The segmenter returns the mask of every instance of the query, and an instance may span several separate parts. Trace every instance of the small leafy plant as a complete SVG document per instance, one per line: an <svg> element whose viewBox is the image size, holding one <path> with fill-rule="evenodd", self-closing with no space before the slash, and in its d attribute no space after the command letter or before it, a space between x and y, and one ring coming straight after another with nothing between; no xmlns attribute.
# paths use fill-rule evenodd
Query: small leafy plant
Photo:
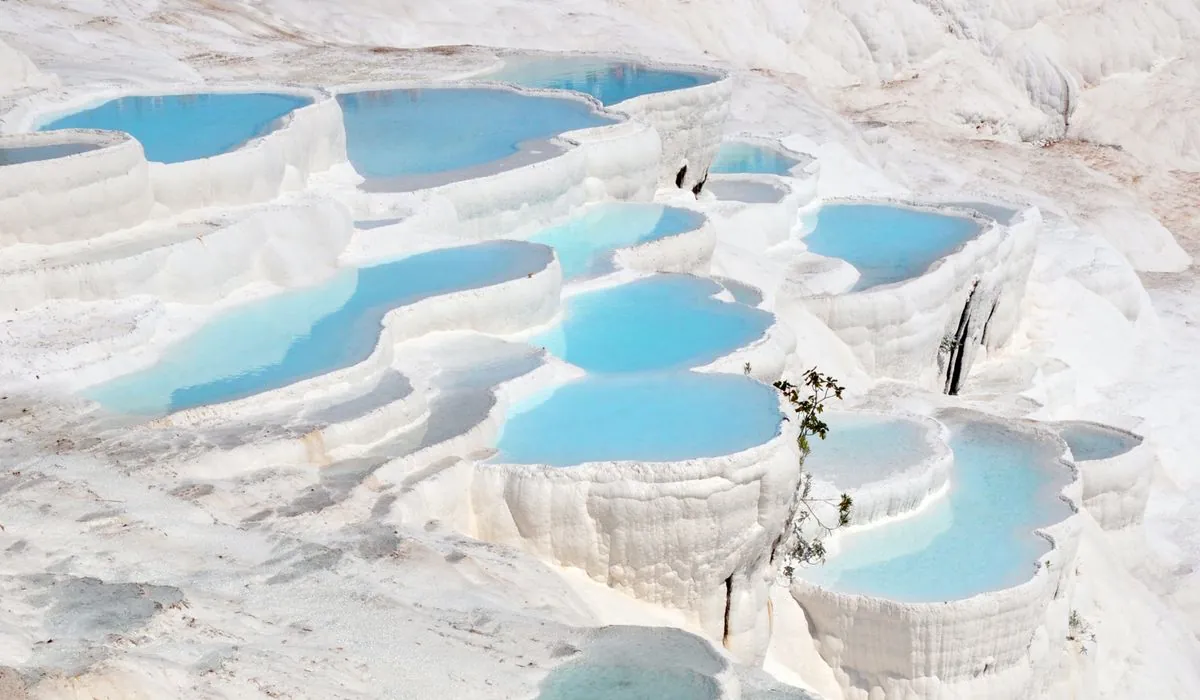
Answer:
<svg viewBox="0 0 1200 700"><path fill-rule="evenodd" d="M1067 640L1076 643L1081 654L1088 654L1087 642L1096 642L1096 637L1089 624L1076 610L1072 609L1069 616Z"/></svg>
<svg viewBox="0 0 1200 700"><path fill-rule="evenodd" d="M806 370L799 385L784 380L775 382L774 387L783 394L791 406L799 423L797 442L800 452L801 476L796 505L783 542L785 564L782 571L789 580L793 578L797 565L812 565L824 562L826 554L824 538L835 530L850 523L853 502L849 495L842 493L839 499L817 499L812 496L812 475L802 469L804 461L811 451L810 437L826 438L829 428L821 416L827 403L834 399L841 400L844 389L833 377L819 372L814 368ZM836 507L837 521L831 525L822 520L814 507L818 504L828 504ZM811 524L815 524L816 532L811 534Z"/></svg>

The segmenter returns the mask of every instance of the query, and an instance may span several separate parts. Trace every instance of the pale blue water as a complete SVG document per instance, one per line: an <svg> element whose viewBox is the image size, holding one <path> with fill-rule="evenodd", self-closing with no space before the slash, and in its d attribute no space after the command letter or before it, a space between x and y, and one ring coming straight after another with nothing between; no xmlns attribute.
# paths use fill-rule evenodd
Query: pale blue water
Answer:
<svg viewBox="0 0 1200 700"><path fill-rule="evenodd" d="M647 67L634 62L583 57L556 56L557 57L510 58L501 69L484 77L489 80L507 82L530 88L573 90L593 96L607 107L641 95L682 89L715 82L718 76L703 73Z"/></svg>
<svg viewBox="0 0 1200 700"><path fill-rule="evenodd" d="M111 100L96 107L59 118L41 126L40 131L75 128L122 131L128 133L140 142L149 161L173 163L210 157L233 150L250 140L264 135L277 128L278 120L298 108L311 104L311 98L297 95L262 93L207 93L201 94L153 96L130 96Z"/></svg>
<svg viewBox="0 0 1200 700"><path fill-rule="evenodd" d="M1107 459L1127 453L1142 442L1141 438L1099 426L1083 422L1065 422L1060 425L1059 432L1070 448L1075 461L1083 461Z"/></svg>
<svg viewBox="0 0 1200 700"><path fill-rule="evenodd" d="M778 434L781 418L775 389L741 375L677 372L585 377L513 407L497 441L498 454L492 459L497 462L570 466L593 461L674 461L735 453L766 442Z"/></svg>
<svg viewBox="0 0 1200 700"><path fill-rule="evenodd" d="M618 665L579 663L556 668L542 681L538 700L713 700L722 696L720 688L712 678L685 668L642 667L634 665Z"/></svg>
<svg viewBox="0 0 1200 700"><path fill-rule="evenodd" d="M843 412L827 412L822 416L830 428L825 440L815 438L810 441L812 451L805 461L805 466L814 476L842 488L853 488L877 481L910 468L931 456L932 447L926 442L926 425L905 418Z"/></svg>
<svg viewBox="0 0 1200 700"><path fill-rule="evenodd" d="M612 252L618 249L675 235L699 228L704 222L704 216L691 210L654 204L634 203L607 203L591 207L583 215L534 235L530 240L554 247L558 256L566 279L570 280L600 275L613 270Z"/></svg>
<svg viewBox="0 0 1200 700"><path fill-rule="evenodd" d="M861 276L854 289L860 290L901 281L921 275L934 263L980 233L978 225L971 219L882 204L828 204L820 209L815 230L803 239L809 250L824 256L843 259L855 267Z"/></svg>
<svg viewBox="0 0 1200 700"><path fill-rule="evenodd" d="M723 289L713 281L684 275L657 275L625 284L567 298L564 319L560 324L528 341L577 366L594 373L617 373L689 368L706 364L761 337L774 320L770 313L741 304L722 301L712 298Z"/></svg>
<svg viewBox="0 0 1200 700"><path fill-rule="evenodd" d="M438 173L471 168L516 154L525 142L548 139L567 131L613 123L617 118L598 113L589 105L579 100L519 94L509 90L485 88L412 88L340 94L337 99L343 110L349 159L356 171L366 178L390 178Z"/></svg>
<svg viewBox="0 0 1200 700"><path fill-rule="evenodd" d="M788 175L791 169L799 164L798 160L785 155L777 149L742 141L725 141L721 145L709 172L713 174L765 174Z"/></svg>
<svg viewBox="0 0 1200 700"><path fill-rule="evenodd" d="M392 309L435 295L496 284L544 269L551 259L548 247L521 242L499 241L456 248L440 249L361 269L347 269L321 285L287 292L241 306L220 315L192 335L168 349L159 362L145 370L118 378L88 390L85 395L118 412L153 415L246 397L362 362L373 352L379 338L382 317Z"/></svg>
<svg viewBox="0 0 1200 700"><path fill-rule="evenodd" d="M47 160L68 156L99 149L100 145L87 143L63 143L38 146L29 146L0 148L0 166Z"/></svg>
<svg viewBox="0 0 1200 700"><path fill-rule="evenodd" d="M1021 584L1033 576L1035 562L1050 549L1047 541L1034 534L1033 529L1060 522L1072 513L1068 505L1059 498L1060 489L1072 479L1070 471L1057 461L1059 449L1055 441L1036 438L991 422L950 423L955 462L949 494L913 517L843 537L844 547L824 565L801 570L804 578L837 591L863 594L906 602L932 602L954 600Z"/></svg>

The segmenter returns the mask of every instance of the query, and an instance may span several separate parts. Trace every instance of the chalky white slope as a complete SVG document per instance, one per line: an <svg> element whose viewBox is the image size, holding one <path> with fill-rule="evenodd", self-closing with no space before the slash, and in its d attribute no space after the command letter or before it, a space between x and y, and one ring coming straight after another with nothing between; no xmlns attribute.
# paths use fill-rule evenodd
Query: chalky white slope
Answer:
<svg viewBox="0 0 1200 700"><path fill-rule="evenodd" d="M370 50L466 43L522 48L627 51L670 60L725 64L735 71L731 130L777 135L821 160L820 196L995 198L1039 206L1045 223L1014 341L978 361L965 400L994 413L1108 421L1142 432L1159 449L1163 471L1150 490L1149 555L1139 532L1111 535L1084 527L1073 601L1097 637L1084 655L1059 638L1037 640L1050 673L1044 697L1199 697L1200 657L1192 631L1200 629L1200 527L1197 413L1200 303L1187 263L1200 244L1200 116L1196 112L1200 8L1187 0L1085 4L1031 0L977 4L902 0L728 3L722 0L600 0L477 2L267 0L258 3L177 1L109 3L0 2L0 131L17 128L6 107L18 97L56 98L59 91L142 84L170 90L204 81L263 80L326 85L477 70L489 60L471 52ZM97 362L122 343L151 336L156 318L187 328L196 321L137 297L114 302L75 300L6 316L0 340L5 386L21 386L1 400L0 547L3 553L0 665L18 669L34 697L530 697L549 668L583 641L577 628L610 622L690 624L669 611L648 607L514 551L456 537L433 523L392 524L368 465L315 478L311 470L261 463L218 480L180 471L230 436L169 430L125 436L38 391L39 371ZM809 640L797 607L778 595L770 670L836 699L843 692ZM819 364L866 390L872 382L850 353L814 322L798 323L798 364ZM766 262L738 269L768 279L775 273ZM885 666L904 649L883 649L870 662ZM264 293L267 280L240 296Z"/></svg>

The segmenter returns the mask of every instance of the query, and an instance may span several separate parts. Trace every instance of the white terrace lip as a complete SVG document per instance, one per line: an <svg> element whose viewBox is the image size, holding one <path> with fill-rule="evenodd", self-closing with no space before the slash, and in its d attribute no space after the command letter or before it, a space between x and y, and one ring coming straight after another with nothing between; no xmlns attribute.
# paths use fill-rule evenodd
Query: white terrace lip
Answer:
<svg viewBox="0 0 1200 700"><path fill-rule="evenodd" d="M524 87L515 84L471 78L451 81L406 80L344 84L332 89L331 93L335 100L343 95L416 89L450 91L474 89L500 91L531 97L539 97L583 103L590 108L591 113L613 119L612 123L576 129L569 129L542 140L529 140L517 144L517 152L508 156L463 168L418 175L403 175L385 178L364 178L359 187L365 192L383 195L423 191L463 182L467 182L518 170L557 158L581 145L574 137L585 138L591 133L612 128L630 120L629 115L605 106L592 96L572 91ZM549 152L542 154L530 153L535 148L543 148Z"/></svg>
<svg viewBox="0 0 1200 700"><path fill-rule="evenodd" d="M1079 508L1081 489L1080 470L1069 460L1067 444L1051 427L1028 420L1008 420L957 408L947 413L980 416L1059 444L1061 456L1056 461L1074 476L1060 491L1060 498L1069 505L1072 512L1056 523L1032 530L1050 544L1050 550L1036 560L1032 577L1019 585L943 602L901 602L859 594L840 593L797 578L789 590L809 618L820 653L831 666L844 689L867 690L878 687L890 693L907 692L932 678L943 684L966 683L979 676L985 665L993 674L1011 671L1017 676L1006 682L1022 683L1030 637L1046 623L1047 611L1073 563L1080 536ZM948 638L956 641L950 645L940 642Z"/></svg>
<svg viewBox="0 0 1200 700"><path fill-rule="evenodd" d="M815 296L842 296L880 294L887 294L901 287L915 284L925 278L933 276L942 268L976 247L980 247L979 241L1007 236L1006 227L974 210L950 204L930 203L887 198L851 197L840 197L822 201L821 206L855 204L899 208L967 219L976 223L979 231L976 235L964 241L932 263L921 274L905 279L860 290L848 289L842 292ZM807 255L851 265L839 258L832 258L808 251Z"/></svg>
<svg viewBox="0 0 1200 700"><path fill-rule="evenodd" d="M750 132L740 132L726 136L721 143L734 143L747 144L774 151L797 162L786 174L774 174L779 177L797 177L801 175L810 176L819 170L819 161L810 154L805 152L794 150L784 145L779 139ZM771 173L713 173L713 175L741 175L745 174L772 175Z"/></svg>
<svg viewBox="0 0 1200 700"><path fill-rule="evenodd" d="M41 127L54 120L96 107L113 100L134 97L149 98L171 96L217 94L248 94L263 93L295 96L308 98L310 102L290 111L279 119L281 128L290 122L292 115L301 110L331 99L331 92L321 88L259 82L229 82L193 84L169 83L161 85L82 91L64 100L59 101L35 100L15 109L9 113L17 116L7 131L25 133L39 132ZM226 153L246 147L268 136L278 129L274 129L269 133L248 140ZM101 130L123 133L115 130Z"/></svg>
<svg viewBox="0 0 1200 700"><path fill-rule="evenodd" d="M356 191L352 199L356 218L373 219L408 216L412 211L422 212L417 217L424 225L448 231L465 240L482 240L510 236L516 231L567 216L583 203L608 198L639 201L652 199L663 145L654 125L605 108L595 98L579 93L554 90L533 90L494 82L474 81L450 82L392 81L338 86L335 94L394 89L448 89L479 88L583 102L596 112L616 118L614 123L566 131L545 141L558 150L549 157L526 162L509 158L487 164L478 171L466 171L440 175L420 188L401 191ZM351 257L368 261L395 253L395 236L375 236L361 234Z"/></svg>
<svg viewBox="0 0 1200 700"><path fill-rule="evenodd" d="M901 420L924 426L923 440L926 451L918 461L901 470L851 487L839 485L822 475L814 475L814 493L821 498L833 498L844 491L853 497L854 505L852 521L846 532L872 527L886 527L889 520L907 515L923 508L934 499L942 497L948 484L953 462L953 454L949 447L950 431L943 423L930 417L908 412L857 409L836 412L840 414L855 416L868 416L883 420ZM837 537L829 545L831 553L837 550Z"/></svg>
<svg viewBox="0 0 1200 700"><path fill-rule="evenodd" d="M513 51L497 51L498 56L535 56L560 57L631 62L653 69L686 72L713 77L713 81L678 89L644 94L610 105L609 109L643 122L653 127L661 138L662 157L658 167L658 183L661 188L674 184L681 165L687 167L686 175L678 186L690 188L702 179L719 146L721 133L729 112L733 85L729 71L709 66L667 63L619 53ZM496 71L494 66L469 76L474 80L486 80L485 72ZM554 90L560 94L586 94L570 90Z"/></svg>
<svg viewBox="0 0 1200 700"><path fill-rule="evenodd" d="M148 169L139 143L122 132L74 129L49 132L0 134L0 146L32 146L83 143L97 145L95 149L51 159L7 165L0 170L0 247L21 244L45 245L86 239L142 223L150 214L152 203Z"/></svg>
<svg viewBox="0 0 1200 700"><path fill-rule="evenodd" d="M474 462L469 482L473 515L469 534L491 542L518 545L558 565L584 570L591 578L649 601L688 612L712 639L720 639L725 625L734 624L741 630L751 630L765 611L767 588L760 584L769 578L767 554L787 519L799 475L793 422L780 421L776 435L765 443L728 455L671 462L592 462L564 468L541 465ZM679 537L631 538L638 526L662 529L662 508L683 510L688 527L675 530ZM735 653L749 652L762 642L750 632L726 640ZM781 414L787 407L779 396ZM736 595L726 596L731 585Z"/></svg>
<svg viewBox="0 0 1200 700"><path fill-rule="evenodd" d="M141 217L168 215L206 206L235 206L272 200L289 190L303 187L312 173L326 170L346 160L344 131L341 121L341 113L329 92L322 89L259 83L240 82L202 85L173 83L137 89L114 89L80 92L63 101L52 102L40 97L30 98L9 114L14 116L2 128L12 131L32 131L46 121L123 97L266 92L306 97L312 101L283 115L268 133L250 139L231 150L207 157L171 163L146 162L139 143L137 147L140 164L130 164L127 169L148 169L148 187L155 206ZM132 219L117 228L134 225L140 220Z"/></svg>
<svg viewBox="0 0 1200 700"><path fill-rule="evenodd" d="M0 148L17 148L62 145L91 145L97 148L55 157L47 160L60 161L131 140L131 137L123 132L93 129L63 129L53 131L0 133ZM47 162L44 160L40 160L3 166L7 168L18 167L33 162Z"/></svg>
<svg viewBox="0 0 1200 700"><path fill-rule="evenodd" d="M936 260L921 276L856 291L848 290L856 276L847 274L852 268L848 262L807 252L798 257L797 263L827 267L801 278L789 278L779 291L783 303L800 304L813 313L851 348L866 371L877 377L909 380L929 388L949 385L949 366L941 366L952 358L943 357L943 340L959 332L969 332L958 359L967 371L978 345L993 349L1006 342L1015 329L1028 276L1032 265L1041 219L1037 208L1022 210L1006 227L971 210L914 204L891 199L871 198L839 198L830 202L865 203L955 214L984 224L979 234L961 244L956 250ZM970 311L968 327L962 328L962 318Z"/></svg>
<svg viewBox="0 0 1200 700"><path fill-rule="evenodd" d="M1154 471L1158 465L1158 458L1153 445L1142 436L1114 426L1083 420L1065 420L1049 424L1060 429L1071 426L1084 426L1121 435L1137 442L1127 451L1105 458L1085 460L1074 459L1080 474L1082 505L1104 530L1117 530L1142 523L1150 493L1150 487Z"/></svg>
<svg viewBox="0 0 1200 700"><path fill-rule="evenodd" d="M344 208L328 200L300 201L288 204L270 203L226 212L213 216L186 216L176 221L150 222L104 236L48 246L33 245L12 251L0 267L0 287L11 308L26 309L54 299L103 300L150 293L164 300L191 303L212 302L246 283L263 281L283 286L301 286L327 278L336 266L338 256L350 238L351 230ZM196 271L211 270L214 275L200 279ZM283 238L291 245L290 249L279 247Z"/></svg>
<svg viewBox="0 0 1200 700"><path fill-rule="evenodd" d="M629 53L568 51L560 52L529 49L511 49L503 48L496 50L496 56L503 61L508 58L540 58L592 59L598 62L632 63L648 69L692 74L712 78L710 81L687 87L646 93L611 105L610 108L621 106L647 96L666 93L680 92L704 86L729 79L730 75L729 71L719 68L697 64L666 62L647 58ZM506 64L502 63L479 70L463 77L473 80L488 81L488 75L496 72ZM564 87L553 91L560 92L573 92L579 94L587 94Z"/></svg>
<svg viewBox="0 0 1200 700"><path fill-rule="evenodd" d="M544 320L557 309L561 276L559 265L547 248L546 262L539 270L490 285L456 290L428 297L390 310L383 318L375 347L369 357L361 362L246 397L184 409L151 421L157 424L176 426L221 424L250 418L283 408L296 402L307 401L328 403L342 395L353 394L355 386L373 386L375 379L392 366L397 346L406 341L437 330L475 330L481 332L510 333Z"/></svg>

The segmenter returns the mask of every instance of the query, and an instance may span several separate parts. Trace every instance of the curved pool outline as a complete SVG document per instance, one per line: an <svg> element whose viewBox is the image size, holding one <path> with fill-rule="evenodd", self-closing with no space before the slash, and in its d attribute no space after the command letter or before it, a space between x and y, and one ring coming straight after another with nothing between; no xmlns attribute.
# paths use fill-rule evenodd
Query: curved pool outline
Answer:
<svg viewBox="0 0 1200 700"><path fill-rule="evenodd" d="M1027 433L1031 440L1042 440L1059 448L1057 457L1045 464L1045 468L1061 468L1070 477L1055 493L1056 500L1064 505L1068 512L1060 519L1022 532L1044 540L1048 546L1047 551L1029 562L1034 570L1033 576L1019 583L977 592L963 597L926 601L901 600L873 594L843 591L798 577L792 585L846 600L872 600L907 609L938 608L958 604L971 605L980 600L1023 590L1035 583L1045 568L1044 562L1063 554L1056 534L1068 528L1082 509L1081 488L1083 475L1075 462L1068 458L1069 448L1066 442L1052 426L1028 419L1008 419L967 409L956 408L939 411L938 422L987 423L1007 431ZM885 521L871 525L871 529L887 527L891 522ZM836 552L838 532L831 543L830 550ZM1078 534L1071 527L1070 535Z"/></svg>
<svg viewBox="0 0 1200 700"><path fill-rule="evenodd" d="M1034 562L1030 578L1013 586L951 600L924 602L903 602L856 593L840 593L798 577L790 583L789 593L806 613L818 653L835 669L841 687L876 693L875 687L890 695L910 693L919 687L927 689L931 678L942 687L971 683L985 673L1002 674L1026 663L1029 639L1047 624L1047 611L1074 570L1074 559L1080 536L1081 472L1067 457L1067 445L1050 426L1035 421L999 418L967 409L951 409L941 412L976 418L984 416L1053 441L1062 449L1056 465L1067 470L1073 479L1058 492L1057 498L1068 506L1069 513L1060 521L1034 529L1032 533L1049 544L1049 550ZM862 649L897 648L906 652L899 655L862 654ZM1059 608L1061 626L1067 629L1066 608ZM1007 635L994 634L996 627L1013 630ZM946 639L956 640L952 646L942 643Z"/></svg>
<svg viewBox="0 0 1200 700"><path fill-rule="evenodd" d="M971 209L934 203L908 201L886 198L839 197L821 201L820 206L813 211L813 226L799 240L805 247L805 254L824 260L833 261L835 265L847 265L855 271L857 278L853 286L843 292L816 296L837 296L860 295L896 290L905 285L913 284L936 275L940 269L971 248L981 246L995 232L1003 236L1008 228L993 219ZM968 220L976 226L976 232L942 253L920 272L900 279L858 288L863 275L857 266L844 258L820 253L811 249L806 241L816 231L821 210L831 206L860 206L901 209L928 215Z"/></svg>
<svg viewBox="0 0 1200 700"><path fill-rule="evenodd" d="M0 167L5 167L59 160L101 149L104 145L77 141L62 141L40 145L6 146L0 138Z"/></svg>
<svg viewBox="0 0 1200 700"><path fill-rule="evenodd" d="M522 84L503 79L492 79L488 76L504 72L510 59L534 61L552 61L556 59L582 62L630 64L647 70L668 73L690 74L711 79L690 85L672 89L646 92L607 104L589 93L569 88L527 88L586 96L610 110L622 111L622 107L637 103L655 95L684 92L695 88L702 88L729 78L730 74L726 71L709 66L659 61L628 53L614 52L591 52L569 51L559 52L513 49L496 51L498 63L471 73L466 79L472 81L483 81L523 88Z"/></svg>
<svg viewBox="0 0 1200 700"><path fill-rule="evenodd" d="M563 269L564 282L576 283L599 279L623 269L622 260L638 249L701 232L710 222L706 215L694 209L653 202L606 201L585 205L565 220L540 229L523 240L553 247ZM631 240L605 241L602 245L590 246L583 239L600 240L591 233L595 228L626 227L621 215L623 211L635 218L647 217L654 214L655 209L659 215L650 229L638 234ZM657 230L665 225L664 231Z"/></svg>
<svg viewBox="0 0 1200 700"><path fill-rule="evenodd" d="M295 121L299 112L313 110L332 99L332 94L323 88L294 86L269 83L235 82L220 84L171 84L155 88L148 87L129 89L90 91L67 100L50 104L41 104L28 110L16 123L16 129L26 132L48 133L52 131L70 131L75 129L45 129L48 124L87 111L101 107L108 103L127 98L152 99L158 97L180 97L196 95L267 94L307 99L307 103L294 108L268 123L269 128L239 143L233 148L206 156L177 161L165 162L147 159L152 166L169 167L209 160L252 148L284 130ZM84 129L91 131L128 134L128 132L112 129Z"/></svg>
<svg viewBox="0 0 1200 700"><path fill-rule="evenodd" d="M49 159L33 160L0 166L0 218L6 225L0 228L0 247L15 243L28 243L37 246L78 243L82 241L99 239L112 232L141 225L150 215L153 204L147 164L140 143L125 133L99 130L63 130L50 132L0 133L0 148L47 147L63 144L89 144L95 148ZM0 261L1 276L20 266L17 260ZM98 201L93 193L101 190L105 196Z"/></svg>
<svg viewBox="0 0 1200 700"><path fill-rule="evenodd" d="M784 175L750 174L714 174L709 176L704 192L711 194L717 202L748 207L764 206L771 207L783 204L795 191ZM736 196L741 191L742 196Z"/></svg>
<svg viewBox="0 0 1200 700"><path fill-rule="evenodd" d="M657 273L589 290L565 297L563 310L556 323L525 338L524 342L540 347L561 360L594 375L695 370L714 365L721 360L768 341L778 324L774 314L759 308L717 298L727 291L717 282L705 277L676 273ZM718 322L725 324L716 330L736 333L737 337L707 336ZM653 332L623 333L639 323ZM648 299L655 299L653 304L642 303Z"/></svg>
<svg viewBox="0 0 1200 700"><path fill-rule="evenodd" d="M496 453L487 462L494 464L573 470L595 464L668 464L717 459L765 446L781 434L784 417L777 392L769 385L738 374L666 370L668 371L605 375L589 374L539 390L507 407L494 442ZM677 440L696 435L697 422L712 422L699 440L685 447ZM736 438L716 427L740 418L744 421ZM618 438L642 442L631 448L644 450L641 455L627 454L629 443L614 447ZM543 434L549 429L565 443L550 447ZM689 406L705 406L704 415L681 417ZM565 451L589 450L591 456L565 456ZM771 414L772 424L760 421L759 409ZM630 432L630 421L644 430L640 437ZM687 398L715 399L718 394L726 399L688 403ZM525 432L514 438L511 432L514 427ZM639 416L636 412L650 410L650 416ZM581 449L580 440L586 437L589 444ZM721 432L721 444L711 438ZM665 433L672 445L661 443ZM630 405L631 395L641 397ZM673 405L683 399L686 405Z"/></svg>
<svg viewBox="0 0 1200 700"><path fill-rule="evenodd" d="M1071 450L1073 460L1077 463L1081 462L1104 461L1118 458L1128 454L1145 443L1145 437L1134 432L1098 422L1083 420L1062 420L1050 424L1055 428ZM1102 434L1116 438L1122 442L1120 451L1107 451L1101 456L1085 450L1080 450L1093 456L1081 456L1076 453L1075 442L1066 434L1073 429L1081 429L1093 433L1089 437Z"/></svg>
<svg viewBox="0 0 1200 700"><path fill-rule="evenodd" d="M745 133L725 136L709 171L710 175L769 175L777 177L799 177L812 174L811 170L818 161L809 154L795 151L783 145L779 140ZM761 151L771 151L784 160L791 161L792 165L782 171L774 170L718 170L722 150L726 144L736 147L747 147Z"/></svg>
<svg viewBox="0 0 1200 700"><path fill-rule="evenodd" d="M174 421L181 417L213 413L217 406L227 413L254 412L256 405L301 398L319 386L353 381L347 374L373 373L381 352L390 357L391 345L411 338L393 327L398 318L444 300L449 301L485 290L494 290L552 273L554 284L558 282L558 265L551 249L537 244L503 240L434 249L415 253L361 268L344 268L336 276L315 285L290 290L223 310L189 333L174 340L149 365L125 374L110 377L81 389L80 394L117 413ZM383 309L373 327L374 341L370 348L355 361L328 364L318 371L267 387L222 398L176 407L175 394L237 381L240 377L267 369L274 370L306 335L282 334L287 340L286 344L268 347L262 352L283 350L285 354L263 366L243 367L234 373L208 365L200 374L219 374L189 386L176 386L161 378L170 371L170 361L195 349L191 344L222 322L226 324L272 311L280 304L306 309L294 322L309 329L336 316L357 293L360 271L387 268L425 256L463 254L482 256L495 248L511 248L519 257L522 253L537 256L539 260L513 259L512 265L530 263L530 267L484 284L470 284L424 295ZM96 394L115 393L116 398L131 394L143 395L138 389L139 381L150 381L160 389L169 388L165 401L148 401L143 398L138 411L126 400L124 410ZM312 314L305 301L311 299L323 300L331 290L341 290L336 305ZM349 320L355 326L364 319L362 313ZM325 339L326 346L334 343L334 339ZM224 358L227 364L236 359Z"/></svg>
<svg viewBox="0 0 1200 700"><path fill-rule="evenodd" d="M105 150L122 146L130 142L141 144L125 132L96 129L60 129L62 130L20 132L8 133L0 132L0 168L5 168L6 175L16 172L18 168L48 163L77 162L86 157L96 157L102 155ZM47 157L25 159L9 162L3 160L3 152L11 150L54 148L56 147L79 147L79 150Z"/></svg>
<svg viewBox="0 0 1200 700"><path fill-rule="evenodd" d="M630 120L628 115L608 109L597 100L585 94L568 91L528 88L511 84L468 79L464 80L408 80L356 83L340 85L330 90L333 100L342 112L344 129L346 118L342 100L352 95L423 90L451 92L463 92L473 90L504 92L514 96L558 102L576 102L587 108L587 114L606 121L585 126L566 129L541 138L524 139L508 147L516 149L507 156L450 170L401 174L384 177L369 177L354 169L363 180L359 187L362 191L386 194L427 190L508 172L551 160L580 145L570 135L614 127ZM531 153L532 147L547 148L549 153ZM347 129L347 142L351 138Z"/></svg>
<svg viewBox="0 0 1200 700"><path fill-rule="evenodd" d="M946 495L953 466L953 453L950 447L951 430L943 423L929 416L903 411L888 411L876 409L850 409L830 411L827 416L851 416L885 422L904 422L920 429L919 439L922 449L919 459L896 470L856 484L839 483L828 475L812 470L807 462L805 471L813 477L813 487L818 496L836 499L844 492L852 496L854 505L851 523L843 531L847 533L887 525L892 519L909 517ZM812 454L820 454L823 442L815 439L812 443ZM830 423L830 435L838 435L838 425Z"/></svg>

